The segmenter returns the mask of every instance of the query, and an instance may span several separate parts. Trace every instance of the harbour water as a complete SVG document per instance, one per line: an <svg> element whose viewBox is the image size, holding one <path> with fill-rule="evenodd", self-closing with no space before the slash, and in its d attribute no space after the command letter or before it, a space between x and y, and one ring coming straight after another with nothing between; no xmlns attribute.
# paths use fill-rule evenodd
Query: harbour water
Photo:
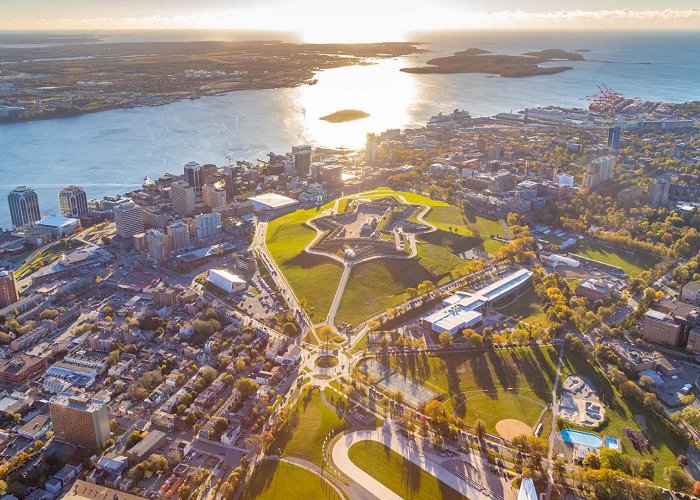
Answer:
<svg viewBox="0 0 700 500"><path fill-rule="evenodd" d="M91 198L124 192L139 186L144 176L156 177L167 171L180 173L187 160L224 164L227 158L254 161L271 151L282 153L301 143L335 147L360 147L367 132L423 125L431 115L461 107L478 116L518 110L539 105L586 106L585 96L595 93L600 82L628 96L670 102L700 100L700 67L697 63L700 32L633 31L617 32L544 32L474 31L465 33L417 34L411 38L423 42L429 53L378 61L374 64L333 69L318 73L316 85L284 89L242 91L162 106L109 111L69 118L0 125L0 227L10 227L6 195L16 185L25 184L37 190L43 213L57 213L57 193L63 185L76 184L84 187ZM549 48L586 49L584 62L551 63L573 66L573 70L557 74L525 78L505 78L482 74L424 75L401 73L399 68L422 64L428 59L476 46L498 54L515 54ZM369 118L340 124L324 122L318 118L343 108L369 112Z"/></svg>

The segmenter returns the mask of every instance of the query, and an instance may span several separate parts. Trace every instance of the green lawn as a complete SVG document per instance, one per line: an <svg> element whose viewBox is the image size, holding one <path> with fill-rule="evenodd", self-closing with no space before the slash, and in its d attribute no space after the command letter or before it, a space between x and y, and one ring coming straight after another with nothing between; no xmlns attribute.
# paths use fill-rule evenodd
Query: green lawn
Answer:
<svg viewBox="0 0 700 500"><path fill-rule="evenodd" d="M466 412L463 419L469 424L474 424L478 418L486 421L487 431L496 434L495 423L505 419L515 419L523 421L531 427L533 431L536 424L546 405L538 398L532 394L521 395L504 392L500 392L494 396L483 394L469 397L466 402Z"/></svg>
<svg viewBox="0 0 700 500"><path fill-rule="evenodd" d="M522 408L526 405L528 422L534 421L545 404L550 402L558 357L558 352L552 347L539 346L496 351L464 353L435 356L404 354L389 357L388 363L406 376L445 396L447 409L471 424L477 418L483 418L490 430L494 429L497 422L504 418L515 418L523 412ZM470 397L481 395L470 404ZM532 403L522 398L533 399ZM514 397L517 393L524 398Z"/></svg>
<svg viewBox="0 0 700 500"><path fill-rule="evenodd" d="M267 232L267 247L293 289L300 300L307 299L307 310L314 320L322 320L326 316L342 273L342 268L339 264L324 257L303 253L303 249L316 235L315 231L303 225L306 221L319 213L318 209L312 208L294 212L273 220L269 224ZM321 212L332 205L328 204L320 208Z"/></svg>
<svg viewBox="0 0 700 500"><path fill-rule="evenodd" d="M644 271L652 268L658 263L658 259L654 256L645 252L637 250L631 251L626 251L605 246L599 243L588 240L583 240L570 250L571 253L577 254L615 266L619 267L632 278L636 277Z"/></svg>
<svg viewBox="0 0 700 500"><path fill-rule="evenodd" d="M449 245L444 244L440 245L433 243L437 239L427 238L440 233L444 233L448 238L453 236L438 230L437 232L428 234L423 237L417 239L417 248L419 264L437 278L447 274L452 270L464 264L465 260L455 255Z"/></svg>
<svg viewBox="0 0 700 500"><path fill-rule="evenodd" d="M415 287L424 280L432 279L433 275L414 260L382 259L359 264L353 267L341 300L336 318L336 323L345 321L351 324L355 325L383 310L394 306L406 300L408 296L404 291L410 287Z"/></svg>
<svg viewBox="0 0 700 500"><path fill-rule="evenodd" d="M443 231L455 231L459 234L478 238L485 251L490 254L494 253L503 244L490 238L492 234L501 236L505 236L503 226L499 220L489 219L475 215L465 214L460 207L447 205L445 206L434 206L425 217L425 219Z"/></svg>
<svg viewBox="0 0 700 500"><path fill-rule="evenodd" d="M362 441L351 446L348 453L349 457L353 463L398 495L407 500L463 499L463 496L433 476L384 445L374 441Z"/></svg>
<svg viewBox="0 0 700 500"><path fill-rule="evenodd" d="M549 326L544 310L537 297L532 286L530 286L510 301L496 307L496 311L506 316L511 316L520 321L542 328Z"/></svg>
<svg viewBox="0 0 700 500"><path fill-rule="evenodd" d="M324 438L333 430L346 428L346 421L338 416L334 411L322 403L319 389L315 389L306 397L302 397L291 414L288 421L281 430L278 437L268 450L268 454L284 456L292 456L306 459L321 467L323 463L323 451L322 447Z"/></svg>
<svg viewBox="0 0 700 500"><path fill-rule="evenodd" d="M314 499L341 500L333 488L324 480L314 473L290 463L265 460L257 466L250 482L243 491L242 498L246 500L276 500L282 498L292 500L307 500Z"/></svg>

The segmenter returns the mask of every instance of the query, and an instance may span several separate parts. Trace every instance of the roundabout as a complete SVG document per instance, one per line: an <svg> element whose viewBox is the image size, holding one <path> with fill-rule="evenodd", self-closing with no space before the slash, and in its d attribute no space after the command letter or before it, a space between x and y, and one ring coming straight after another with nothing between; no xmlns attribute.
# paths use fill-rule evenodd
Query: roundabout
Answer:
<svg viewBox="0 0 700 500"><path fill-rule="evenodd" d="M338 357L331 355L319 355L315 360L315 365L320 368L332 368L338 365L339 361Z"/></svg>

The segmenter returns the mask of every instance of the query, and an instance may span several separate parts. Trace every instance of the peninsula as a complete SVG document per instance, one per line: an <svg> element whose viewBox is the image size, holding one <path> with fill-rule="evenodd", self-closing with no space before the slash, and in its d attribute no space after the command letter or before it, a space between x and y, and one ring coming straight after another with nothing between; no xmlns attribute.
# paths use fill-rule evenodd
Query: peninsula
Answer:
<svg viewBox="0 0 700 500"><path fill-rule="evenodd" d="M330 123L342 123L361 119L366 118L370 116L369 114L361 110L349 109L340 110L330 114L321 117L318 119L326 121Z"/></svg>
<svg viewBox="0 0 700 500"><path fill-rule="evenodd" d="M427 61L428 66L401 68L403 72L420 74L437 73L445 74L456 73L482 73L495 74L505 77L522 77L553 74L573 69L569 66L541 67L540 64L555 61L582 61L586 59L580 53L570 52L560 49L549 49L517 55L503 55L493 54L486 50L475 48L470 48L463 51L456 52L451 56L436 58Z"/></svg>
<svg viewBox="0 0 700 500"><path fill-rule="evenodd" d="M140 42L98 43L93 39L78 39L66 36L65 42L48 45L30 45L19 34L12 44L11 34L1 38L7 45L0 47L0 59L3 63L0 81L4 89L0 105L0 121L19 121L77 115L110 109L160 105L182 100L240 90L288 87L315 83L314 75L319 70L367 63L368 59L397 57L422 51L413 43L313 44L286 43L277 41L227 42L216 41L194 42Z"/></svg>

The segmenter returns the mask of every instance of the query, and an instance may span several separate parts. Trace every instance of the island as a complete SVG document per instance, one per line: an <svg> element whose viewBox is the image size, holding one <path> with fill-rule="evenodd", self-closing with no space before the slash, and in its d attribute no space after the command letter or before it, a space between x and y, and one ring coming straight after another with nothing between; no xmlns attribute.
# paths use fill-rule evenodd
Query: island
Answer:
<svg viewBox="0 0 700 500"><path fill-rule="evenodd" d="M479 73L496 74L502 77L524 77L541 75L554 74L573 69L569 66L541 67L540 64L555 61L582 61L586 59L580 53L570 52L560 49L549 49L517 55L503 55L493 54L486 50L475 48L469 48L465 50L456 52L451 56L435 58L427 61L428 66L401 68L402 72L422 74L435 73L445 74L458 73Z"/></svg>
<svg viewBox="0 0 700 500"><path fill-rule="evenodd" d="M370 115L364 111L352 109L346 109L344 110L340 110L330 114L321 117L318 119L326 121L330 123L341 123L358 120L369 117Z"/></svg>
<svg viewBox="0 0 700 500"><path fill-rule="evenodd" d="M106 42L94 36L55 35L56 43L35 45L26 42L40 41L23 34L2 34L0 38L0 58L2 62L2 104L0 108L0 122L6 122L69 116L112 109L162 105L181 100L242 90L290 87L315 83L316 71L352 65L367 64L375 59L397 57L423 51L415 44L400 42L345 44L311 44L274 41L235 41L147 42L140 41Z"/></svg>

